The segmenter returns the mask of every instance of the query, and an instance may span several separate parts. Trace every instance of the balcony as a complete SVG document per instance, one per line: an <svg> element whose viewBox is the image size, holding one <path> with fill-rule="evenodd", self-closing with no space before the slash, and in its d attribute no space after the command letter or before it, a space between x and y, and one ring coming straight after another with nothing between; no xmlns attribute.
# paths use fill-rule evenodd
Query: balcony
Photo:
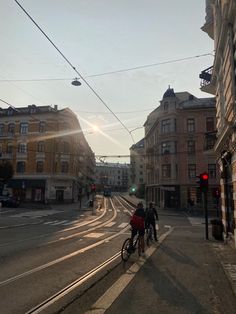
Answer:
<svg viewBox="0 0 236 314"><path fill-rule="evenodd" d="M204 70L203 70L199 76L199 77L201 80L200 84L201 88L200 89L204 92L209 93L215 95L215 88L211 81L212 77L213 66L212 66L208 68Z"/></svg>
<svg viewBox="0 0 236 314"><path fill-rule="evenodd" d="M13 154L11 153L0 153L0 160L11 160L13 158Z"/></svg>
<svg viewBox="0 0 236 314"><path fill-rule="evenodd" d="M216 142L217 138L217 131L212 131L214 132L209 132L205 133L204 146L204 151L209 151L214 149L214 146Z"/></svg>

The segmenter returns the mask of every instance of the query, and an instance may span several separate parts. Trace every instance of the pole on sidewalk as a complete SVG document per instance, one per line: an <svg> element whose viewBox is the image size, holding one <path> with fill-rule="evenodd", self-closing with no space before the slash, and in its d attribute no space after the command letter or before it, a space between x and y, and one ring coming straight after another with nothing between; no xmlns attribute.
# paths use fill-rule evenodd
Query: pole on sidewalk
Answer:
<svg viewBox="0 0 236 314"><path fill-rule="evenodd" d="M207 191L204 191L203 194L204 211L205 213L205 236L207 240L209 239L208 234L208 215L207 200Z"/></svg>

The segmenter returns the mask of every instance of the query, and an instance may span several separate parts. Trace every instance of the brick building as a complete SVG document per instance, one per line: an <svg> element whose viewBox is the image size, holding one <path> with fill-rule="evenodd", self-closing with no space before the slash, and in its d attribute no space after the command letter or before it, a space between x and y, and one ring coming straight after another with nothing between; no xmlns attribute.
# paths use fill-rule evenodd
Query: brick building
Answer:
<svg viewBox="0 0 236 314"><path fill-rule="evenodd" d="M214 193L219 184L219 180L215 155L213 148L215 141L215 98L198 98L186 92L175 93L173 89L169 88L164 94L159 106L149 115L144 125L145 129L146 172L146 194L147 202L153 201L162 208L185 208L189 199L193 200L195 204L201 206L201 194L197 182L196 176L203 172L209 172L209 203L216 203L214 197Z"/></svg>
<svg viewBox="0 0 236 314"><path fill-rule="evenodd" d="M2 109L0 111L0 160L7 160L12 163L14 170L14 175L5 188L7 189L9 193L20 197L22 200L43 202L47 203L54 202L71 202L77 199L79 191L84 188L93 181L95 162L94 155L83 135L77 116L68 108L60 110L55 106L39 106L31 105L27 107Z"/></svg>

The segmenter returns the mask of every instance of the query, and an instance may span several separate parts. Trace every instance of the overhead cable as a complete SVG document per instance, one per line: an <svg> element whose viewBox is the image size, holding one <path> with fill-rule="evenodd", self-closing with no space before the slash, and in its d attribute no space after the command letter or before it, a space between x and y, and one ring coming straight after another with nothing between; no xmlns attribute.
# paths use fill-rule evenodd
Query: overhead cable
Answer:
<svg viewBox="0 0 236 314"><path fill-rule="evenodd" d="M129 134L132 139L133 143L135 143L135 141L132 134L126 126L112 110L102 98L87 81L80 73L76 68L69 60L60 50L49 37L35 21L30 15L17 0L14 0L17 4L41 32L53 46L63 58L69 65L79 76L81 79L95 95L103 104L112 114L119 122L123 127Z"/></svg>

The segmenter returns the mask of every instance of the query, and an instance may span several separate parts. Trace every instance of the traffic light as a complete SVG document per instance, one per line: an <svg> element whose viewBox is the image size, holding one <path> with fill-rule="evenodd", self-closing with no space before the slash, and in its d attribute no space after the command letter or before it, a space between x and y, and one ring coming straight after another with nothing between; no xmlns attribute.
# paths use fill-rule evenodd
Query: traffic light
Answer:
<svg viewBox="0 0 236 314"><path fill-rule="evenodd" d="M205 173L201 173L198 177L199 179L198 181L201 193L202 192L207 192L208 190L208 181L209 177L208 173L204 172Z"/></svg>

